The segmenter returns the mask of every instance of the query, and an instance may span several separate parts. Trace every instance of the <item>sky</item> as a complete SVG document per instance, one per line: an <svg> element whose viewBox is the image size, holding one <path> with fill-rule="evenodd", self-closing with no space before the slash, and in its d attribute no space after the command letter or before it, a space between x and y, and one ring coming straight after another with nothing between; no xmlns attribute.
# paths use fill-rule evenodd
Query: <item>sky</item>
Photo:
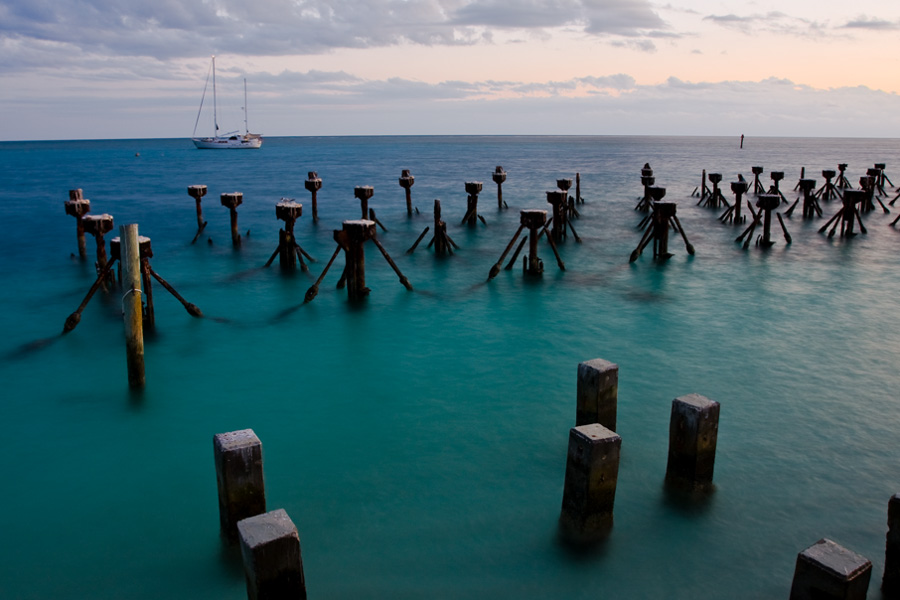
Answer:
<svg viewBox="0 0 900 600"><path fill-rule="evenodd" d="M0 0L0 140L86 139L187 137L213 134L209 91L201 114L199 110L212 56L216 56L218 120L223 131L243 130L243 79L247 80L249 130L271 136L314 135L540 134L900 137L900 3L896 0L663 0L98 0Z"/></svg>

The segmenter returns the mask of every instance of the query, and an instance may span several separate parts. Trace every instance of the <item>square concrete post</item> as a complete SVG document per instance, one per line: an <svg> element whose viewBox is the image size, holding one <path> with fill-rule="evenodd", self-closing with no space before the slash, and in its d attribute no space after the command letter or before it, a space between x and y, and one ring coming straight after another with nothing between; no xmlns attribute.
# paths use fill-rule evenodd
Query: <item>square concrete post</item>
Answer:
<svg viewBox="0 0 900 600"><path fill-rule="evenodd" d="M599 424L595 423L572 428L570 432L562 507L560 522L562 529L568 536L581 540L600 539L610 531L613 521L613 513L621 444L621 436Z"/></svg>
<svg viewBox="0 0 900 600"><path fill-rule="evenodd" d="M277 510L245 519L238 523L241 551L245 573L249 600L303 600L307 598L298 531L286 512L282 508Z"/></svg>
<svg viewBox="0 0 900 600"><path fill-rule="evenodd" d="M694 488L706 488L712 486L720 407L719 403L698 394L689 394L673 399L672 406L668 458L666 481L671 484Z"/></svg>
<svg viewBox="0 0 900 600"><path fill-rule="evenodd" d="M594 423L598 423L611 430L616 431L618 376L618 365L601 358L579 363L577 373L577 397L576 426Z"/></svg>
<svg viewBox="0 0 900 600"><path fill-rule="evenodd" d="M218 491L220 522L221 533L230 541L237 541L237 524L240 520L266 512L265 494L263 476L262 448L260 440L250 428L226 433L216 434L214 438L214 450Z"/></svg>
<svg viewBox="0 0 900 600"><path fill-rule="evenodd" d="M789 600L817 600L824 599L847 600L865 600L871 574L872 566L870 561L830 540L823 538L803 551L798 556Z"/></svg>
<svg viewBox="0 0 900 600"><path fill-rule="evenodd" d="M896 494L889 500L888 515L888 531L886 537L886 551L884 572L882 584L882 590L884 598L900 599L900 494Z"/></svg>

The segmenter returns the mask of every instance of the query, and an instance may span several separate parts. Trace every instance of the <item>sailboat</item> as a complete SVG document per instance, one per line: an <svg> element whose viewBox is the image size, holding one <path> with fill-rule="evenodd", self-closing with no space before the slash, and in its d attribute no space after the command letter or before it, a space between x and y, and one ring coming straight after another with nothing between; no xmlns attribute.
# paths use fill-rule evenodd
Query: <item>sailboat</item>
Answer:
<svg viewBox="0 0 900 600"><path fill-rule="evenodd" d="M227 133L219 136L219 128L217 118L216 83L215 78L215 56L213 56L200 104L192 138L194 145L199 149L256 149L260 148L263 140L260 134L250 133L247 122L247 94L246 79L244 79L244 120L245 130L243 134L237 131ZM198 126L209 81L209 73L212 73L213 111L215 134L211 137L196 137L196 131Z"/></svg>

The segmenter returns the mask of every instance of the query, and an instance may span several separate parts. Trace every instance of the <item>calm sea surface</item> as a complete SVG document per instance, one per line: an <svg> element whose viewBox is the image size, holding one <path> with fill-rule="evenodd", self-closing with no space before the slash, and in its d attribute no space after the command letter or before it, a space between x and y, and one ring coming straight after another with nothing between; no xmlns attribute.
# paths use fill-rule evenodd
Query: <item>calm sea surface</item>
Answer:
<svg viewBox="0 0 900 600"><path fill-rule="evenodd" d="M770 251L733 243L740 229L723 225L691 196L703 169L724 174L724 186L757 165L787 173L781 187L792 202L801 167L821 185L821 171L845 162L854 184L877 161L900 184L899 140L748 138L740 150L737 138L575 137L268 138L260 152L199 152L186 140L0 143L0 360L3 488L0 494L0 598L245 598L240 558L220 542L212 438L215 433L251 427L263 441L268 507L286 509L299 530L311 598L786 598L797 552L825 536L873 560L871 598L879 598L888 498L900 490L900 230L889 227L900 207L863 216L869 233L847 240L816 233L824 220L785 219L794 242L787 246L776 223ZM75 221L62 208L70 188L82 188L94 214L111 213L117 225L136 222L153 243L153 268L210 318L194 319L158 285L155 289L157 331L146 339L147 390L135 395L127 388L120 291L95 296L75 332L58 335L94 280L93 262L76 259ZM577 364L600 357L620 366L618 432L623 438L613 535L603 547L578 553L559 542L558 529L568 434L574 423ZM671 399L695 391L722 403L714 493L705 503L678 503L663 490ZM558 270L548 245L541 243L545 274L525 279L519 266L486 283L488 272L517 228L519 209L548 208L545 192L580 171L585 204L574 224L584 243L562 243L566 272ZM406 291L373 245L367 247L368 300L357 306L335 287L344 259L339 257L312 304L302 298L335 248L331 231L360 214L353 187L374 185L373 207L388 230L377 235L416 289ZM668 263L655 264L649 247L633 265L627 259L639 240L640 168L651 163L697 252L692 258L675 235ZM305 204L295 230L300 244L317 259L309 274L261 268L278 243L274 203L286 196ZM441 260L422 244L411 257L404 252L431 221L433 199L440 198L449 233L462 249ZM488 226L462 228L466 181L485 181L479 208ZM238 224L249 236L236 252L219 193L243 191ZM202 206L209 225L196 246L194 202L185 189L197 183L210 187ZM312 169L323 179L316 226L303 182ZM411 169L418 216L407 218L400 169ZM510 208L499 212L491 173L498 164L509 173L502 192ZM838 210L834 202L822 205L827 219Z"/></svg>

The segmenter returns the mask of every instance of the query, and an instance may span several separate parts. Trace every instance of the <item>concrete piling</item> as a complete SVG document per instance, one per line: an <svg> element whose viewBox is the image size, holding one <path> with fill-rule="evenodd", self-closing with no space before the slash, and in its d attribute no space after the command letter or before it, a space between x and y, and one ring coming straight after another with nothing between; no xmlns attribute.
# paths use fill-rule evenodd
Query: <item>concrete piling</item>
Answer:
<svg viewBox="0 0 900 600"><path fill-rule="evenodd" d="M555 243L560 243L566 239L567 235L568 207L568 196L566 191L561 190L546 191L546 196L547 202L552 206L552 222L550 231L550 235Z"/></svg>
<svg viewBox="0 0 900 600"><path fill-rule="evenodd" d="M768 194L773 195L777 195L783 203L788 204L787 200L784 196L779 187L781 182L784 178L785 175L783 171L770 171L770 177L773 182L768 191Z"/></svg>
<svg viewBox="0 0 900 600"><path fill-rule="evenodd" d="M723 177L720 173L708 173L708 179L713 185L712 191L705 195L697 205L701 204L706 207L716 209L723 205L727 207L730 206L719 188L719 183L721 182Z"/></svg>
<svg viewBox="0 0 900 600"><path fill-rule="evenodd" d="M757 197L756 205L759 210L755 212L750 208L753 218L751 225L746 228L743 233L736 238L734 242L744 241L743 248L748 248L757 227L762 223L763 233L756 241L756 245L769 249L775 242L771 240L771 215L780 205L783 197L778 194L762 194ZM791 243L792 239L780 214L776 213L780 225L787 243Z"/></svg>
<svg viewBox="0 0 900 600"><path fill-rule="evenodd" d="M641 226L646 225L642 238L637 247L630 256L630 262L636 261L650 241L653 240L653 257L657 260L666 260L672 256L668 251L668 243L669 229L673 228L681 235L687 251L692 256L695 252L694 248L690 243L676 214L677 204L669 202L660 202L666 193L666 188L652 186L648 188L649 195L654 200L651 204L652 212L642 222Z"/></svg>
<svg viewBox="0 0 900 600"><path fill-rule="evenodd" d="M886 535L886 549L884 571L881 588L884 597L889 600L894 600L900 598L900 494L896 494L889 500L888 511L888 531Z"/></svg>
<svg viewBox="0 0 900 600"><path fill-rule="evenodd" d="M263 475L263 462L261 442L252 429L244 429L215 435L213 441L217 483L221 534L230 542L236 541L238 537L237 523L241 520L265 513L266 505Z"/></svg>
<svg viewBox="0 0 900 600"><path fill-rule="evenodd" d="M282 508L273 511L243 519L237 525L249 600L303 600L307 598L299 536L296 526Z"/></svg>
<svg viewBox="0 0 900 600"><path fill-rule="evenodd" d="M467 193L467 211L460 224L466 224L470 227L476 226L479 219L484 223L484 218L477 213L478 196L482 190L484 182L473 181L469 182L465 182L465 189Z"/></svg>
<svg viewBox="0 0 900 600"><path fill-rule="evenodd" d="M79 257L83 259L87 258L85 235L83 221L83 217L90 212L90 200L83 198L83 189L74 189L69 191L69 200L65 202L65 213L76 218L76 234Z"/></svg>
<svg viewBox="0 0 900 600"><path fill-rule="evenodd" d="M865 600L871 575L872 565L868 559L851 551L824 537L798 554L789 600L816 600L829 599L852 600Z"/></svg>
<svg viewBox="0 0 900 600"><path fill-rule="evenodd" d="M767 193L765 189L759 178L764 171L764 167L760 166L752 166L751 170L754 176L753 193L758 195L760 194Z"/></svg>
<svg viewBox="0 0 900 600"><path fill-rule="evenodd" d="M195 243L208 223L203 220L201 199L207 194L207 185L192 185L187 188L188 194L195 199L197 223L198 229L191 243Z"/></svg>
<svg viewBox="0 0 900 600"><path fill-rule="evenodd" d="M653 176L653 170L648 163L646 163L641 170L641 182L644 189L643 195L634 208L637 211L646 212L650 210L653 199L649 190L655 183L655 179ZM705 177L705 170L704 172L704 179Z"/></svg>
<svg viewBox="0 0 900 600"><path fill-rule="evenodd" d="M823 178L825 178L825 183L820 189L816 191L816 197L827 202L840 197L839 196L836 186L832 181L836 175L835 171L830 169L826 169L821 171Z"/></svg>
<svg viewBox="0 0 900 600"><path fill-rule="evenodd" d="M411 197L411 187L413 186L415 179L411 174L409 169L403 169L401 172L401 176L399 179L399 184L405 191L406 207L408 216L412 216L413 212Z"/></svg>
<svg viewBox="0 0 900 600"><path fill-rule="evenodd" d="M560 524L565 536L575 541L596 541L606 536L613 526L613 514L621 445L621 436L599 424L595 423L575 427L570 430Z"/></svg>
<svg viewBox="0 0 900 600"><path fill-rule="evenodd" d="M503 209L505 205L502 194L502 184L506 181L507 175L503 167L498 165L492 174L492 180L497 184L497 195L498 209Z"/></svg>
<svg viewBox="0 0 900 600"><path fill-rule="evenodd" d="M836 230L840 225L840 237L852 237L856 235L854 228L855 221L859 224L861 233L866 234L867 231L862 221L860 213L859 206L866 201L867 193L862 190L845 189L841 198L842 206L836 214L817 231L823 234L831 225L832 227L828 234L829 238L833 237Z"/></svg>
<svg viewBox="0 0 900 600"><path fill-rule="evenodd" d="M708 489L712 486L720 408L719 403L698 394L690 394L673 399L672 405L669 432L669 445L666 478L667 484L692 489Z"/></svg>
<svg viewBox="0 0 900 600"><path fill-rule="evenodd" d="M314 260L297 244L294 232L295 221L302 216L302 204L296 202L292 199L283 198L276 204L275 211L277 219L284 221L285 227L279 230L279 243L276 249L265 264L264 268L270 266L276 256L279 256L281 268L292 271L296 266L296 258L300 261L301 267L304 272L309 269L303 259L305 255L310 261Z"/></svg>
<svg viewBox="0 0 900 600"><path fill-rule="evenodd" d="M838 173L836 187L841 190L846 189L852 188L852 186L847 178L845 173L848 166L848 163L841 163L837 165L838 169Z"/></svg>
<svg viewBox="0 0 900 600"><path fill-rule="evenodd" d="M143 314L141 279L141 266L138 227L137 223L120 226L121 248L121 261L123 265L123 307L128 379L130 388L139 389L145 387L144 343L143 345Z"/></svg>
<svg viewBox="0 0 900 600"><path fill-rule="evenodd" d="M361 220L369 220L369 212L368 201L374 196L374 188L371 186L356 186L354 189L354 197L360 201L361 211Z"/></svg>
<svg viewBox="0 0 900 600"><path fill-rule="evenodd" d="M309 171L307 180L304 183L305 189L311 192L312 219L315 224L318 220L317 207L317 192L322 186L322 180L318 176L316 171Z"/></svg>
<svg viewBox="0 0 900 600"><path fill-rule="evenodd" d="M233 192L231 193L222 193L220 197L220 201L223 206L229 209L230 213L231 234L233 246L237 247L241 247L241 239L238 227L238 218L237 207L242 204L243 193L239 192Z"/></svg>
<svg viewBox="0 0 900 600"><path fill-rule="evenodd" d="M579 363L577 370L577 391L576 426L598 423L611 431L616 431L618 376L618 365L600 358Z"/></svg>
<svg viewBox="0 0 900 600"><path fill-rule="evenodd" d="M735 200L733 205L728 207L719 219L722 223L729 222L735 225L741 224L745 222L745 217L741 214L743 195L749 190L749 183L740 176L739 180L731 182L730 187L735 196Z"/></svg>

